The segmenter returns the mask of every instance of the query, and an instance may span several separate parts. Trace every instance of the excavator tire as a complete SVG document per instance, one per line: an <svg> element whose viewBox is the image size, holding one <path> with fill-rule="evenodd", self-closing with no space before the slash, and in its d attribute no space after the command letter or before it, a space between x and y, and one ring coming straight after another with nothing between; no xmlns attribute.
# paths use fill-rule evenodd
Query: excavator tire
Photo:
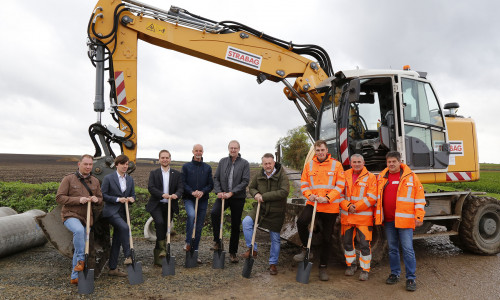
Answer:
<svg viewBox="0 0 500 300"><path fill-rule="evenodd" d="M466 201L462 213L462 220L459 231L460 241L462 247L471 252L482 255L493 255L500 252L500 201L491 197L474 196L470 195Z"/></svg>

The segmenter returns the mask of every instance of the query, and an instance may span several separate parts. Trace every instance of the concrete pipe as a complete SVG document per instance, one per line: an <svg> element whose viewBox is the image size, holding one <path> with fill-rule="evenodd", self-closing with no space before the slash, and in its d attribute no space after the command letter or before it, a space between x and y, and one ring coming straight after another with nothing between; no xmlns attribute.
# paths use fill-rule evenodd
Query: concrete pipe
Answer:
<svg viewBox="0 0 500 300"><path fill-rule="evenodd" d="M35 219L36 216L44 215L45 212L38 210L31 210L24 213L2 217L0 219L0 257L19 252L27 249L45 244L47 240L41 228L36 224Z"/></svg>
<svg viewBox="0 0 500 300"><path fill-rule="evenodd" d="M154 221L152 217L150 217L147 221L144 227L144 237L148 240L152 242L154 242L157 240L156 235L156 231L154 225ZM174 222L172 219L171 224L171 234L172 236L176 234L174 230L173 231L174 226Z"/></svg>
<svg viewBox="0 0 500 300"><path fill-rule="evenodd" d="M17 212L13 209L9 207L0 207L0 217L8 216L17 214Z"/></svg>

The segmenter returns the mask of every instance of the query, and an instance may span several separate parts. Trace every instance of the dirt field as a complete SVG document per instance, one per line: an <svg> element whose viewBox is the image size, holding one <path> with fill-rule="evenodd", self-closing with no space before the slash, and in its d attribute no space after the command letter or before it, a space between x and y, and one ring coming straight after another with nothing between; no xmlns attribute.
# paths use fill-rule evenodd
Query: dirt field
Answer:
<svg viewBox="0 0 500 300"><path fill-rule="evenodd" d="M0 258L0 299L148 299L284 299L433 299L500 299L500 256L481 256L465 253L452 245L447 237L436 237L431 239L414 241L417 260L417 278L418 290L412 293L404 291L404 281L392 286L386 285L385 280L390 271L387 259L372 268L369 281L361 282L357 279L359 270L354 277L344 277L344 264L333 260L328 269L330 282L319 282L317 271L318 261L314 261L309 284L305 285L295 282L296 266L291 257L298 251L297 247L283 242L278 267L280 273L276 276L269 275L267 268L269 249L268 234L259 231L258 238L260 250L253 269L252 278L246 279L240 276L244 263L230 264L227 258L224 270L213 270L211 266L212 252L208 248L210 241L209 237L203 239L200 248L200 257L206 262L193 270L183 268L184 255L182 251L183 241L181 234L175 237L172 250L176 258L176 276L161 277L161 269L152 267L152 250L154 244L143 239L136 239L135 243L138 260L142 261L145 284L130 286L126 278L113 278L106 275L107 269L95 281L96 291L90 296L78 295L76 287L69 284L70 260L62 255L49 244L6 257ZM0 159L0 181L21 181L35 183L50 181L58 181L66 174L76 169L76 162L69 157L9 155L1 154ZM139 186L145 187L149 171L156 166L139 164L134 177Z"/></svg>

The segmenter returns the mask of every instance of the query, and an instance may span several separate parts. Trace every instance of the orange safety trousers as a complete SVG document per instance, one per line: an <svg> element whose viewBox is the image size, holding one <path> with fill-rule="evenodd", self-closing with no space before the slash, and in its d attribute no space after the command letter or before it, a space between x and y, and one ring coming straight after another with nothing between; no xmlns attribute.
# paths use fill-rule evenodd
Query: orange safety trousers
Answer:
<svg viewBox="0 0 500 300"><path fill-rule="evenodd" d="M358 236L360 256L359 257L359 264L362 269L367 272L370 270L371 256L371 247L370 242L372 239L373 226L361 225L347 225L341 224L341 230L344 247L344 253L346 260L347 267L355 262L356 258L356 251L354 242L356 235Z"/></svg>

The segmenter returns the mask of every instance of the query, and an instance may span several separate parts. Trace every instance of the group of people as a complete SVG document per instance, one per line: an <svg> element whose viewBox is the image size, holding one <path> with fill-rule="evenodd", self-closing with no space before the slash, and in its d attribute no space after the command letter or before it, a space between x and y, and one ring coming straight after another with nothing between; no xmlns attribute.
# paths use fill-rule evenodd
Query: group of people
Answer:
<svg viewBox="0 0 500 300"><path fill-rule="evenodd" d="M360 280L366 281L370 270L371 252L370 244L374 225L384 225L389 247L389 258L391 273L385 283L394 284L398 282L401 274L399 244L402 245L404 262L406 270L406 290L416 291L415 273L416 265L412 239L414 227L423 223L425 201L423 188L417 176L402 162L399 152L389 152L386 157L387 167L377 177L365 168L363 156L355 153L350 159L351 168L345 172L340 162L330 156L325 140L318 140L314 145L315 154L312 160L305 165L301 178L301 191L307 201L297 220L297 228L303 250L293 258L297 261L303 261L307 252L311 260L314 255L306 247L309 236L309 228L313 215L313 207L316 201L316 217L321 223L322 242L319 255L319 278L324 281L329 280L327 266L331 249L333 228L339 213L347 268L345 276L353 276L357 270L354 240L358 235ZM182 172L170 168L171 154L166 149L159 152L159 168L150 172L148 187L151 196L145 208L154 219L157 239L154 251L154 264L161 265L161 259L166 256L166 236L170 220L179 210L178 200L182 198L187 215L184 251L198 250L203 226L208 207L209 192L213 191L218 196L210 212L213 231L213 250L219 250L222 246L219 234L221 211L229 208L231 212L231 231L229 247L230 261L238 264L238 250L240 227L242 223L247 250L240 257L247 258L258 254L257 243L251 244L255 222L270 233L271 245L269 263L269 273L276 276L280 249L280 232L284 222L287 197L289 193L289 180L284 169L269 152L262 156L262 169L250 178L249 162L241 157L239 141L233 140L228 145L229 155L221 159L213 176L211 166L203 162L203 147L199 144L194 145L192 161L182 165ZM93 160L91 155L83 155L78 162L78 171L63 178L55 199L63 206L61 214L64 224L73 234L74 254L71 284L78 283L78 271L82 271L84 267L86 208L85 204L90 201L99 205L104 200L102 215L114 227L109 263L109 276L128 276L117 268L120 247L122 247L126 265L132 263L129 241L129 228L126 222L125 203L135 203L134 181L127 173L129 158L123 154L115 158L116 172L105 176L101 187L98 180L91 175ZM249 194L261 205L254 205L253 210L241 221L248 187ZM192 236L194 223L196 226L193 240ZM88 222L92 225L92 215ZM170 201L170 217L168 207Z"/></svg>

